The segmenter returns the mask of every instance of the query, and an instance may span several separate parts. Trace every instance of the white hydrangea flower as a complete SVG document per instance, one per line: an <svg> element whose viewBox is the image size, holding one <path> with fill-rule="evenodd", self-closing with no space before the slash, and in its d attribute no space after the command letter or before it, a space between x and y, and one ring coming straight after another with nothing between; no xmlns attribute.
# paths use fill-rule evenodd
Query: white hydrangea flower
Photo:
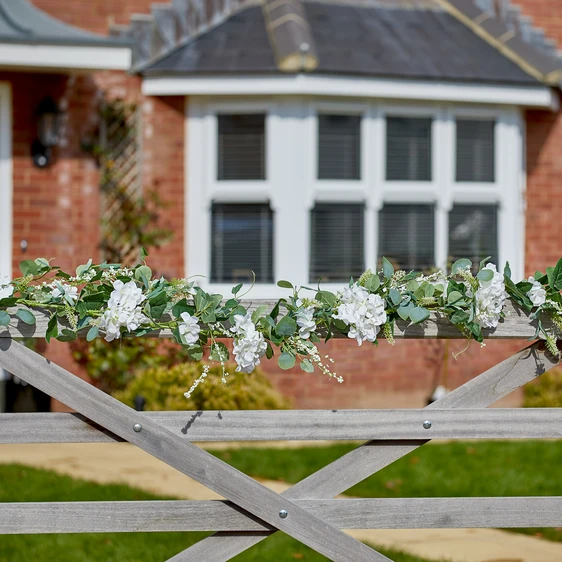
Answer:
<svg viewBox="0 0 562 562"><path fill-rule="evenodd" d="M297 311L297 324L299 328L299 336L303 339L310 339L310 334L316 330L316 324L313 317L314 313L314 307L310 306L304 308Z"/></svg>
<svg viewBox="0 0 562 562"><path fill-rule="evenodd" d="M387 322L387 316L385 310L385 302L380 295L371 294L364 288L355 283L353 286L345 288L340 298L341 302L334 317L341 320L350 327L348 337L357 339L358 345L362 345L363 341L375 342L376 338L381 326Z"/></svg>
<svg viewBox="0 0 562 562"><path fill-rule="evenodd" d="M245 316L239 315L234 316L235 325L232 329L235 335L233 350L237 365L236 372L251 373L260 362L261 357L266 353L267 345L262 333L257 330L251 318L251 313L247 313Z"/></svg>
<svg viewBox="0 0 562 562"><path fill-rule="evenodd" d="M0 299L8 298L12 296L14 291L13 287L10 283L10 278L7 276L2 276L0 279Z"/></svg>
<svg viewBox="0 0 562 562"><path fill-rule="evenodd" d="M148 319L143 313L140 307L141 303L146 299L141 290L133 280L125 284L121 280L116 280L113 284L114 290L111 294L108 303L108 307L100 319L99 328L106 333L105 340L109 342L120 337L122 327L124 327L129 331L133 331L139 328Z"/></svg>
<svg viewBox="0 0 562 562"><path fill-rule="evenodd" d="M185 339L186 345L192 345L196 344L199 340L199 334L201 329L199 325L196 317L192 316L188 312L184 312L180 314L182 321L178 323L179 332Z"/></svg>
<svg viewBox="0 0 562 562"><path fill-rule="evenodd" d="M64 298L70 305L74 305L78 298L78 288L70 285L57 282L50 286L52 287L51 296L53 298Z"/></svg>
<svg viewBox="0 0 562 562"><path fill-rule="evenodd" d="M527 295L530 299L534 306L538 307L542 305L546 302L546 291L540 282L536 281L534 277L530 276L528 279L528 282L532 283L532 287L527 293Z"/></svg>
<svg viewBox="0 0 562 562"><path fill-rule="evenodd" d="M479 287L476 293L476 320L481 327L486 328L495 328L498 324L504 304L508 296L505 290L504 277L497 269L495 264L489 263L482 269L492 271L494 277L489 281L479 281Z"/></svg>

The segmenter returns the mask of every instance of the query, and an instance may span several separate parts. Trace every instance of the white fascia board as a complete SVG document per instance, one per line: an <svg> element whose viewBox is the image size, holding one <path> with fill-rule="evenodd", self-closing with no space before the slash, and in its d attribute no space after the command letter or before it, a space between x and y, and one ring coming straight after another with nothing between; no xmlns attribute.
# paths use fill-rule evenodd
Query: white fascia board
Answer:
<svg viewBox="0 0 562 562"><path fill-rule="evenodd" d="M201 77L144 77L142 89L143 94L150 96L181 95L219 96L256 95L276 95L327 96L409 100L522 106L558 110L558 98L553 89L546 86L525 86L491 85L472 83L365 78L300 74L288 76L223 76Z"/></svg>
<svg viewBox="0 0 562 562"><path fill-rule="evenodd" d="M58 69L65 70L130 70L132 59L131 48L126 46L85 46L6 43L0 43L0 68L5 67L21 69L54 70Z"/></svg>

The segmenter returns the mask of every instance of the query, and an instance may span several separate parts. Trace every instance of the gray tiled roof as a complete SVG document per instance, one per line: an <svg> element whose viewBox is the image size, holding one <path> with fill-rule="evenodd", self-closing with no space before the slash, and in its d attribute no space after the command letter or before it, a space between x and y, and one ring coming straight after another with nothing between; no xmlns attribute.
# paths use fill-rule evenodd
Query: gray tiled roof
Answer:
<svg viewBox="0 0 562 562"><path fill-rule="evenodd" d="M99 35L68 25L52 17L35 7L27 0L0 0L0 43L26 43L79 46L123 46L129 43L120 38L112 38ZM88 1L86 0L72 0L76 1Z"/></svg>
<svg viewBox="0 0 562 562"><path fill-rule="evenodd" d="M391 77L537 85L537 81L453 16L437 7L432 0L411 0L391 3L372 1L368 3L305 2L305 8L318 56L317 73L341 74L380 77ZM178 47L151 65L146 66L142 73L148 76L163 75L278 73L273 51L267 34L261 7L250 6L234 14L221 24Z"/></svg>

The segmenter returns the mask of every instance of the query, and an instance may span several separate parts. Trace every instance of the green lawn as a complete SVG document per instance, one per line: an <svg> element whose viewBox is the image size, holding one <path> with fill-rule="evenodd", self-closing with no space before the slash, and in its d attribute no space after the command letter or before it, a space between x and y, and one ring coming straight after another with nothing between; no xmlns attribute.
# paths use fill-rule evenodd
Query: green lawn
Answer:
<svg viewBox="0 0 562 562"><path fill-rule="evenodd" d="M464 443L460 442L425 445L347 491L349 495L363 497L422 497L487 496L523 496L562 495L562 441L512 441L508 442L488 441ZM253 476L295 483L353 449L358 445L341 444L328 447L297 449L243 449L214 453L219 457L241 470ZM562 529L526 529L517 531L536 535L562 542Z"/></svg>
<svg viewBox="0 0 562 562"><path fill-rule="evenodd" d="M162 562L204 537L205 533L117 533L111 534L37 535L0 535L0 561L5 562L105 562ZM169 499L155 496L123 485L101 485L58 475L53 472L16 465L0 465L0 502L39 501L121 501ZM319 562L327 559L285 535L278 533L245 553L232 560L239 562L281 562L299 560L310 562ZM421 558L387 550L380 550L396 562L426 562Z"/></svg>

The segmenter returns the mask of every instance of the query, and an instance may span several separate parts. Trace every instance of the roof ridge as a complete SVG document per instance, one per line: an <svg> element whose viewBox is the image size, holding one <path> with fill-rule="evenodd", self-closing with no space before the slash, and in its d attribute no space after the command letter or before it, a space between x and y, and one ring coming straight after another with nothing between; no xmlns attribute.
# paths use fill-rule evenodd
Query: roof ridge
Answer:
<svg viewBox="0 0 562 562"><path fill-rule="evenodd" d="M252 5L257 5L260 0L217 0L212 3L212 11L207 10L209 4L202 0L171 0L170 2L151 4L151 13L145 14L136 13L131 15L128 25L112 25L110 31L113 36L133 38L135 45L133 52L133 72L141 72L147 66L179 49L197 37L221 24L235 13Z"/></svg>
<svg viewBox="0 0 562 562"><path fill-rule="evenodd" d="M550 40L545 35L544 30L533 26L531 18L522 14L521 8L511 3L511 0L437 0L447 11L530 75L542 82L550 85L562 87L562 57Z"/></svg>

